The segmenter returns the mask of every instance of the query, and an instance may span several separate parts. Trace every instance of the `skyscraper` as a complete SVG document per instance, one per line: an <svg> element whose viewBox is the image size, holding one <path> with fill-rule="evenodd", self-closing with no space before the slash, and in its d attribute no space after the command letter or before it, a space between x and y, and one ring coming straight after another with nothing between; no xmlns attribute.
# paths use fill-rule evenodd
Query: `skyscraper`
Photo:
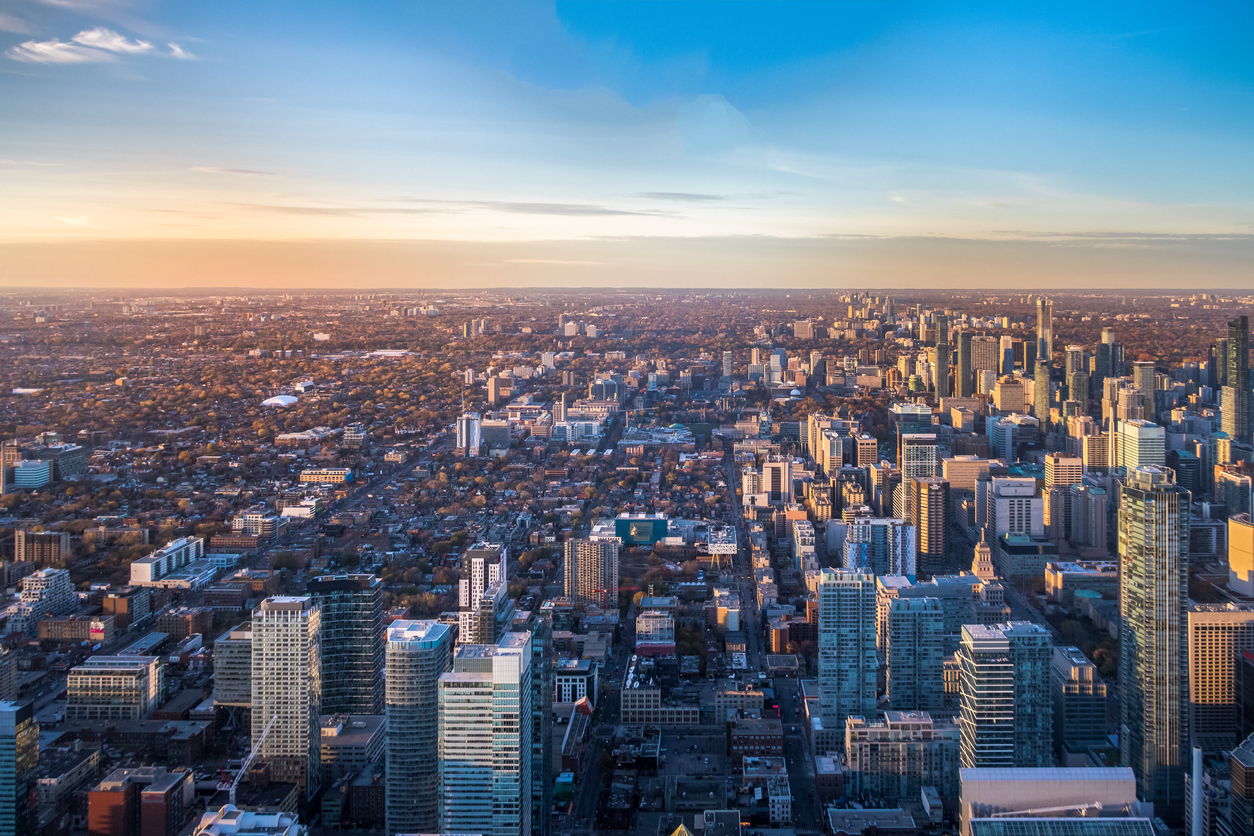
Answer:
<svg viewBox="0 0 1254 836"><path fill-rule="evenodd" d="M935 389L937 398L950 397L949 378L950 347L949 342L949 317L939 313L936 317L936 368Z"/></svg>
<svg viewBox="0 0 1254 836"><path fill-rule="evenodd" d="M899 598L889 602L886 649L887 671L887 695L891 708L896 711L930 711L943 709L944 703L944 619L940 601L933 597Z"/></svg>
<svg viewBox="0 0 1254 836"><path fill-rule="evenodd" d="M26 836L37 832L36 809L29 803L35 788L39 760L39 740L40 728L35 719L33 704L4 701L0 703L0 836Z"/></svg>
<svg viewBox="0 0 1254 836"><path fill-rule="evenodd" d="M972 333L964 329L958 333L957 366L954 391L958 398L968 398L973 396L975 390L973 377L972 354Z"/></svg>
<svg viewBox="0 0 1254 836"><path fill-rule="evenodd" d="M1047 364L1052 364L1053 348L1053 325L1052 321L1053 307L1052 301L1038 296L1037 303L1037 362L1043 361Z"/></svg>
<svg viewBox="0 0 1254 836"><path fill-rule="evenodd" d="M1156 421L1156 373L1154 361L1134 361L1132 372L1132 382L1136 389L1142 393L1144 399L1143 404L1146 420Z"/></svg>
<svg viewBox="0 0 1254 836"><path fill-rule="evenodd" d="M949 554L948 512L949 496L949 483L940 477L913 478L906 482L903 475L903 488L909 493L909 522L915 529L917 541L917 567L919 574L929 576L946 571Z"/></svg>
<svg viewBox="0 0 1254 836"><path fill-rule="evenodd" d="M1050 367L1045 361L1038 359L1035 364L1033 382L1033 413L1043 430L1049 426L1049 420L1051 404Z"/></svg>
<svg viewBox="0 0 1254 836"><path fill-rule="evenodd" d="M481 440L481 419L479 413L464 413L456 421L456 449L468 456L475 457L479 455Z"/></svg>
<svg viewBox="0 0 1254 836"><path fill-rule="evenodd" d="M1119 489L1118 548L1120 559L1120 635L1119 690L1121 700L1120 737L1123 764L1135 770L1140 798L1154 803L1159 814L1178 821L1183 811L1184 777L1189 750L1189 695L1187 619L1190 496L1175 484L1174 473L1164 467L1147 466L1130 470L1127 483Z"/></svg>
<svg viewBox="0 0 1254 836"><path fill-rule="evenodd" d="M1053 721L1049 681L1052 659L1052 646L1049 635L1043 627L1029 622L1011 622L995 625L964 625L957 655L960 693L961 765L966 768L1013 767L1039 768L1051 765Z"/></svg>
<svg viewBox="0 0 1254 836"><path fill-rule="evenodd" d="M1221 430L1227 433L1232 440L1245 444L1251 444L1249 357L1249 328L1247 316L1242 316L1228 322L1226 346L1225 381L1221 394Z"/></svg>
<svg viewBox="0 0 1254 836"><path fill-rule="evenodd" d="M564 542L564 595L577 604L593 605L605 609L616 608L618 597L618 567L620 542L617 538L599 539L572 538Z"/></svg>
<svg viewBox="0 0 1254 836"><path fill-rule="evenodd" d="M453 668L439 679L438 831L445 833L475 833L487 836L531 836L532 645L530 633L510 632L497 645L461 645L453 658Z"/></svg>
<svg viewBox="0 0 1254 836"><path fill-rule="evenodd" d="M314 794L320 785L320 718L322 698L321 633L321 609L311 597L276 596L264 600L252 614L252 743L257 749L257 759L270 764L271 780L296 784L307 799Z"/></svg>
<svg viewBox="0 0 1254 836"><path fill-rule="evenodd" d="M997 372L1000 367L1000 361L999 348L1000 342L995 336L981 335L972 337L972 347L971 362L973 372L984 371Z"/></svg>
<svg viewBox="0 0 1254 836"><path fill-rule="evenodd" d="M383 582L371 573L313 578L308 585L308 593L321 608L323 689L322 712L328 714L352 714L375 715L383 713L384 687L381 674L384 669L384 621Z"/></svg>
<svg viewBox="0 0 1254 836"><path fill-rule="evenodd" d="M845 719L851 715L874 716L876 709L876 685L878 666L876 647L876 597L875 576L869 573L826 569L821 570L818 586L818 654L820 709L824 731L829 734L843 734Z"/></svg>
<svg viewBox="0 0 1254 836"><path fill-rule="evenodd" d="M479 617L485 591L508 578L508 547L500 543L477 542L466 551L462 558L462 577L459 581L460 628L458 638L459 643L467 643L477 631L470 622Z"/></svg>
<svg viewBox="0 0 1254 836"><path fill-rule="evenodd" d="M1192 744L1211 752L1227 751L1240 742L1237 736L1238 718L1235 683L1237 658L1242 651L1254 651L1254 604L1191 604L1188 610L1190 712L1190 728Z"/></svg>
<svg viewBox="0 0 1254 836"><path fill-rule="evenodd" d="M414 833L435 832L438 828L438 710L440 677L449 669L452 656L452 635L448 625L435 621L401 621L392 622L387 631L386 655L387 677L387 757L386 828L389 833Z"/></svg>

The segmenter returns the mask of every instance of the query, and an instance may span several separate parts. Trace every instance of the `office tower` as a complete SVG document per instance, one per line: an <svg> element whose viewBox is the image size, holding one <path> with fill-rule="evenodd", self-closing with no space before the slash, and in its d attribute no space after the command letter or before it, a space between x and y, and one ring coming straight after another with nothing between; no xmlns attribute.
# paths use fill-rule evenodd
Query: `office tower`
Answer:
<svg viewBox="0 0 1254 836"><path fill-rule="evenodd" d="M753 347L751 350L750 364L755 365L762 365L762 359L761 348L757 347Z"/></svg>
<svg viewBox="0 0 1254 836"><path fill-rule="evenodd" d="M486 836L530 836L532 829L531 812L532 650L530 634L510 632L497 645L461 645L454 656L452 669L440 676L438 708L438 831L445 833L474 833Z"/></svg>
<svg viewBox="0 0 1254 836"><path fill-rule="evenodd" d="M1248 317L1242 316L1228 323L1228 335L1224 343L1224 384L1221 391L1221 429L1234 441L1245 444L1251 444L1249 357L1248 336Z"/></svg>
<svg viewBox="0 0 1254 836"><path fill-rule="evenodd" d="M1016 341L1009 335L1003 335L999 341L999 370L1002 375L1012 375L1015 367L1015 345Z"/></svg>
<svg viewBox="0 0 1254 836"><path fill-rule="evenodd" d="M791 459L784 457L770 457L763 465L763 487L768 496L768 501L775 503L788 503L792 501L793 489L793 480L791 470Z"/></svg>
<svg viewBox="0 0 1254 836"><path fill-rule="evenodd" d="M415 621L399 620L387 627L386 652L387 791L385 796L387 832L392 833L430 833L438 829L438 770L439 680L450 667L452 655L452 634L448 625L435 621Z"/></svg>
<svg viewBox="0 0 1254 836"><path fill-rule="evenodd" d="M820 713L825 733L838 735L849 715L874 716L876 709L876 687L878 664L876 649L876 595L875 576L868 573L826 569L821 570L818 582L818 654Z"/></svg>
<svg viewBox="0 0 1254 836"><path fill-rule="evenodd" d="M1068 345L1065 349L1065 353L1064 357L1065 363L1065 374L1071 374L1077 372L1088 372L1087 360L1085 350L1082 345Z"/></svg>
<svg viewBox="0 0 1254 836"><path fill-rule="evenodd" d="M1064 486L1081 483L1083 479L1083 463L1080 458L1056 452L1048 454L1045 459L1045 487L1052 487Z"/></svg>
<svg viewBox="0 0 1254 836"><path fill-rule="evenodd" d="M1097 390L1101 391L1106 379L1110 377L1119 377L1123 375L1124 353L1123 346L1115 341L1115 336L1113 328L1103 328L1100 342L1097 347L1094 365L1094 379L1093 384Z"/></svg>
<svg viewBox="0 0 1254 836"><path fill-rule="evenodd" d="M1119 465L1129 471L1146 466L1161 466L1165 464L1165 431L1163 427L1147 420L1128 420L1119 422L1118 445Z"/></svg>
<svg viewBox="0 0 1254 836"><path fill-rule="evenodd" d="M1145 413L1145 418L1150 421L1157 421L1156 398L1156 374L1154 361L1134 361L1132 372L1132 381L1134 386L1143 395L1143 406Z"/></svg>
<svg viewBox="0 0 1254 836"><path fill-rule="evenodd" d="M0 705L0 836L28 836L37 832L36 807L31 804L32 797L36 797L36 780L39 763L39 740L40 728L34 717L33 703L20 704L4 700Z"/></svg>
<svg viewBox="0 0 1254 836"><path fill-rule="evenodd" d="M384 583L371 573L320 577L309 580L307 591L321 609L323 693L321 711L326 714L350 714L375 715L383 713L384 686L381 676L384 666Z"/></svg>
<svg viewBox="0 0 1254 836"><path fill-rule="evenodd" d="M949 553L948 511L949 501L949 485L944 479L936 477L913 478L908 482L903 481L903 485L909 493L910 524L915 527L917 540L917 566L919 574L927 576L943 573L947 569Z"/></svg>
<svg viewBox="0 0 1254 836"><path fill-rule="evenodd" d="M1190 731L1193 744L1209 752L1216 752L1231 748L1239 742L1236 736L1238 713L1235 694L1236 658L1242 651L1254 651L1254 604L1192 604L1188 610L1188 644L1190 707Z"/></svg>
<svg viewBox="0 0 1254 836"><path fill-rule="evenodd" d="M1052 365L1053 347L1053 305L1052 300L1037 298L1037 359Z"/></svg>
<svg viewBox="0 0 1254 836"><path fill-rule="evenodd" d="M730 380L733 376L733 353L729 350L724 350L722 356L722 367L723 377Z"/></svg>
<svg viewBox="0 0 1254 836"><path fill-rule="evenodd" d="M900 436L900 456L898 464L904 478L918 478L935 476L938 464L937 445L937 435L930 433L909 433Z"/></svg>
<svg viewBox="0 0 1254 836"><path fill-rule="evenodd" d="M1127 483L1119 488L1118 545L1120 560L1120 637L1119 690L1121 702L1120 737L1123 764L1135 770L1140 798L1155 803L1157 812L1178 820L1182 812L1184 775L1189 753L1188 704L1189 697L1187 620L1189 527L1189 495L1177 487L1170 469L1149 466L1130 470Z"/></svg>
<svg viewBox="0 0 1254 836"><path fill-rule="evenodd" d="M1000 367L1000 360L999 351L1000 341L996 337L984 335L972 337L972 349L971 360L973 373L983 371L997 372Z"/></svg>
<svg viewBox="0 0 1254 836"><path fill-rule="evenodd" d="M1236 594L1249 597L1254 595L1254 521L1249 513L1230 516L1228 522L1228 544L1229 588Z"/></svg>
<svg viewBox="0 0 1254 836"><path fill-rule="evenodd" d="M1087 750L1107 746L1106 719L1107 688L1092 662L1076 647L1055 647L1053 651L1051 678L1055 748L1064 766L1087 766Z"/></svg>
<svg viewBox="0 0 1254 836"><path fill-rule="evenodd" d="M1231 515L1247 514L1254 511L1254 479L1247 475L1227 469L1229 466L1221 465L1214 469L1214 478L1213 497L1216 503L1224 505L1227 513ZM1179 480L1177 475L1177 485Z"/></svg>
<svg viewBox="0 0 1254 836"><path fill-rule="evenodd" d="M1197 455L1189 450L1168 450L1165 457L1166 463L1176 474L1176 481L1179 486L1189 491L1192 496L1199 499L1202 495L1202 488L1201 464Z"/></svg>
<svg viewBox="0 0 1254 836"><path fill-rule="evenodd" d="M1067 374L1067 381L1069 400L1076 402L1076 410L1079 415L1087 415L1089 410L1089 400L1090 378L1087 372L1078 371Z"/></svg>
<svg viewBox="0 0 1254 836"><path fill-rule="evenodd" d="M617 538L601 539L572 538L564 542L564 593L573 603L596 606L606 610L617 609L618 595L618 566L620 542Z"/></svg>
<svg viewBox="0 0 1254 836"><path fill-rule="evenodd" d="M321 631L321 609L311 597L275 596L263 601L253 613L251 738L260 762L268 763L272 781L296 784L304 798L313 797L320 784L320 718L322 698Z"/></svg>
<svg viewBox="0 0 1254 836"><path fill-rule="evenodd" d="M885 712L883 721L854 716L849 718L845 727L845 751L849 762L844 792L851 797L863 795L879 799L911 799L919 797L924 787L933 787L945 798L957 797L960 791L959 774L960 732L957 726L948 720L934 719L926 712L890 711Z"/></svg>
<svg viewBox="0 0 1254 836"><path fill-rule="evenodd" d="M534 611L525 623L525 630L531 633L532 659L531 663L532 675L531 786L532 836L549 836L551 829L551 812L553 804L553 706L555 690L553 661L554 654L552 612Z"/></svg>
<svg viewBox="0 0 1254 836"><path fill-rule="evenodd" d="M858 518L847 522L842 564L845 569L866 571L876 575L916 575L917 545L915 528L903 520L887 518Z"/></svg>
<svg viewBox="0 0 1254 836"><path fill-rule="evenodd" d="M216 639L213 648L213 698L215 707L224 707L228 716L227 727L234 729L240 721L245 709L250 709L252 702L252 644L251 621L233 627Z"/></svg>
<svg viewBox="0 0 1254 836"><path fill-rule="evenodd" d="M1048 427L1049 423L1051 403L1051 392L1049 367L1045 362L1038 360L1034 368L1033 387L1033 413L1042 428Z"/></svg>
<svg viewBox="0 0 1254 836"><path fill-rule="evenodd" d="M958 653L960 708L958 723L961 730L961 765L965 768L1012 767L1037 768L1051 765L1053 709L1049 684L1052 650L1049 635L1043 627L1029 622L1010 622L993 625L963 625Z"/></svg>
<svg viewBox="0 0 1254 836"><path fill-rule="evenodd" d="M890 602L887 617L886 659L887 663L887 695L891 709L899 711L936 711L944 708L944 662L943 615L940 601L932 597L899 598Z"/></svg>
<svg viewBox="0 0 1254 836"><path fill-rule="evenodd" d="M936 316L936 366L935 387L937 399L950 396L949 377L950 350L949 339L949 318L942 314Z"/></svg>
<svg viewBox="0 0 1254 836"><path fill-rule="evenodd" d="M481 416L477 413L465 413L456 420L456 449L468 456L478 456L481 444Z"/></svg>
<svg viewBox="0 0 1254 836"><path fill-rule="evenodd" d="M488 378L486 386L487 391L486 396L489 405L495 407L499 402L501 398L501 386L502 382L501 378L494 375Z"/></svg>
<svg viewBox="0 0 1254 836"><path fill-rule="evenodd" d="M957 364L954 391L957 398L968 398L973 396L974 390L972 346L973 334L965 329L958 333Z"/></svg>
<svg viewBox="0 0 1254 836"><path fill-rule="evenodd" d="M1004 374L998 381L993 392L994 405L998 411L1006 414L1026 412L1026 393L1023 379Z"/></svg>

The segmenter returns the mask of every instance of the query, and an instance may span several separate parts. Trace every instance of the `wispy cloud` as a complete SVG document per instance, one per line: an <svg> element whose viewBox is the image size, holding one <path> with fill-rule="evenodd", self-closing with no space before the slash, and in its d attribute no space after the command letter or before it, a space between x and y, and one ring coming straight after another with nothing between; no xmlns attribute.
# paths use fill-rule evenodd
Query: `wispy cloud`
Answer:
<svg viewBox="0 0 1254 836"><path fill-rule="evenodd" d="M364 216L378 214L427 214L438 211L434 209L402 207L360 207L338 206L288 205L280 204L232 203L227 205L238 208L257 209L282 214L317 216Z"/></svg>
<svg viewBox="0 0 1254 836"><path fill-rule="evenodd" d="M74 36L73 41L82 45L110 52L122 54L140 54L151 53L155 51L153 45L147 41L129 39L115 31L102 27L97 27L90 30L83 31Z"/></svg>
<svg viewBox="0 0 1254 836"><path fill-rule="evenodd" d="M638 197L655 200L690 202L700 202L721 201L727 199L725 195L678 192L643 192L636 195Z"/></svg>
<svg viewBox="0 0 1254 836"><path fill-rule="evenodd" d="M617 208L594 204L496 201L466 201L407 198L403 202L453 207L472 208L515 214L549 215L564 216L644 216L681 217L674 212L662 210Z"/></svg>
<svg viewBox="0 0 1254 836"><path fill-rule="evenodd" d="M83 46L73 42L62 42L55 38L49 41L28 41L12 47L5 52L6 56L13 60L29 63L66 64L96 63L114 61L114 56L108 52Z"/></svg>
<svg viewBox="0 0 1254 836"><path fill-rule="evenodd" d="M80 216L76 217L58 217L55 219L68 225L75 226L87 226L90 222L90 218L86 216Z"/></svg>
<svg viewBox="0 0 1254 836"><path fill-rule="evenodd" d="M35 31L32 26L24 20L13 15L4 12L0 12L0 31L4 31L19 34L31 34Z"/></svg>
<svg viewBox="0 0 1254 836"><path fill-rule="evenodd" d="M251 177L268 177L275 176L273 172L258 170L224 167L202 166L197 166L190 169L192 171L203 173L240 176Z"/></svg>
<svg viewBox="0 0 1254 836"><path fill-rule="evenodd" d="M28 41L10 48L5 54L11 59L31 63L64 64L103 63L115 60L115 56L150 55L176 58L182 60L193 60L197 57L185 51L175 43L169 43L170 53L162 53L149 41L128 38L104 26L78 32L69 42L63 42L56 38L46 41Z"/></svg>

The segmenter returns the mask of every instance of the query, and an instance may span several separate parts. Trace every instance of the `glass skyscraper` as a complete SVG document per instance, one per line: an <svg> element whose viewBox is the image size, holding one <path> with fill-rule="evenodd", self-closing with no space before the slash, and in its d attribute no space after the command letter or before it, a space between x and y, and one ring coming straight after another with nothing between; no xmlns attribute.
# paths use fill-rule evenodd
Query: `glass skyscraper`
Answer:
<svg viewBox="0 0 1254 836"><path fill-rule="evenodd" d="M308 583L309 594L322 608L323 712L329 714L351 714L378 715L383 713L384 686L381 675L384 669L384 623L383 582L373 574L353 574L315 578Z"/></svg>
<svg viewBox="0 0 1254 836"><path fill-rule="evenodd" d="M1131 469L1127 483L1119 489L1118 550L1120 561L1120 631L1119 690L1121 700L1120 737L1123 764L1135 771L1140 798L1155 804L1155 811L1170 821L1179 821L1183 811L1185 770L1189 754L1189 681L1187 620L1190 494L1176 484L1174 473L1166 467L1148 466Z"/></svg>

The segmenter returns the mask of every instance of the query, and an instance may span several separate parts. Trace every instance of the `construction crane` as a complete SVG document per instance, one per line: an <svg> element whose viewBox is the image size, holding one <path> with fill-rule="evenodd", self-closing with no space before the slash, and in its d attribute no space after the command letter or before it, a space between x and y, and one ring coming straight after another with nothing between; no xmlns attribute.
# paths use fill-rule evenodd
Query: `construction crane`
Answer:
<svg viewBox="0 0 1254 836"><path fill-rule="evenodd" d="M236 790L240 782L250 766L278 718L277 712L271 719L257 741L255 745L241 764L240 770L231 784L229 791L229 803L234 807L236 799Z"/></svg>
<svg viewBox="0 0 1254 836"><path fill-rule="evenodd" d="M1104 805L1101 801L1091 803L1049 807L991 813L987 818L999 818L1029 816L1038 816L1043 813L1048 813L1070 811L1077 811L1083 813L1091 809L1102 810Z"/></svg>

